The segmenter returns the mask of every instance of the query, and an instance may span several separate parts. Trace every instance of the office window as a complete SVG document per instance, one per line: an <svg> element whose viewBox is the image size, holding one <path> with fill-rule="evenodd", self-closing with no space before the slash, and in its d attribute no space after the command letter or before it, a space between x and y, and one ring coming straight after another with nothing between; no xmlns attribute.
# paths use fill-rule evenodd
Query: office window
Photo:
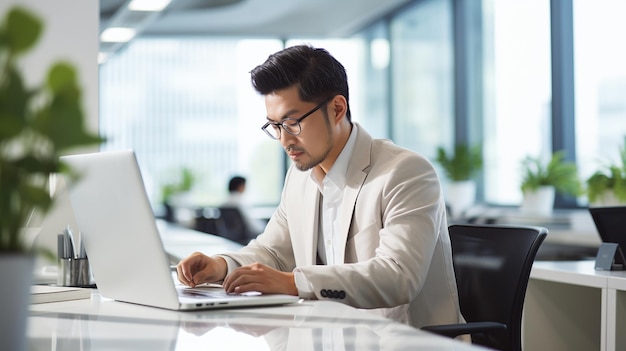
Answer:
<svg viewBox="0 0 626 351"><path fill-rule="evenodd" d="M365 47L362 58L363 64L363 71L359 74L363 75L364 81L358 88L360 94L364 95L360 98L361 104L358 108L358 115L354 118L364 126L373 137L378 138L389 138L389 79L390 49L387 26L385 22L379 22L357 34L353 37L362 41Z"/></svg>
<svg viewBox="0 0 626 351"><path fill-rule="evenodd" d="M483 126L485 199L488 203L502 205L520 205L522 198L520 187L522 176L521 160L527 156L547 158L551 155L551 103L550 2L543 0L483 0L484 85Z"/></svg>
<svg viewBox="0 0 626 351"><path fill-rule="evenodd" d="M626 45L623 44L626 31L626 23L623 19L626 9L626 3L622 0L607 0L592 2L585 0L574 0L573 5L574 45L575 57L574 63L575 69L576 155L581 177L585 179L605 164L619 162L618 149L623 146L626 133Z"/></svg>
<svg viewBox="0 0 626 351"><path fill-rule="evenodd" d="M419 2L400 13L391 20L390 32L391 50L391 74L392 138L397 144L421 153L429 157L436 155L436 147L440 145L451 145L453 140L453 71L451 5L450 0L430 0Z"/></svg>
<svg viewBox="0 0 626 351"><path fill-rule="evenodd" d="M197 205L221 203L227 193L227 183L230 175L239 174L248 177L247 196L253 204L274 204L278 202L283 178L283 153L279 144L267 137L260 129L265 120L265 109L262 97L253 90L249 81L249 71L265 60L268 55L282 48L280 40L256 40L181 38L139 38L100 67L101 93L100 131L108 140L102 149L108 150L132 148L136 151L151 202L155 205L160 202L160 190L163 185L178 178L183 167L189 168L198 179L189 203Z"/></svg>

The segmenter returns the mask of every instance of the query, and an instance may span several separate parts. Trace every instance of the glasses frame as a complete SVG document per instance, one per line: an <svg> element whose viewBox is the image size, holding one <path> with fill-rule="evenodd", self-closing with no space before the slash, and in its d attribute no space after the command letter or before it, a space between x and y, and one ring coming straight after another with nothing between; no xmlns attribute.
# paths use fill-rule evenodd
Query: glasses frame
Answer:
<svg viewBox="0 0 626 351"><path fill-rule="evenodd" d="M269 121L262 126L261 128L271 139L278 140L281 138L283 129L286 132L291 135L296 136L300 135L302 131L301 122L306 118L314 113L327 103L332 100L333 97L329 97L324 100L319 104L309 111L300 117L296 119L292 118L286 118L280 122L273 122ZM289 122L295 122L298 131L295 133L290 132L284 124ZM270 133L267 129L270 126L276 126L278 137L276 137Z"/></svg>

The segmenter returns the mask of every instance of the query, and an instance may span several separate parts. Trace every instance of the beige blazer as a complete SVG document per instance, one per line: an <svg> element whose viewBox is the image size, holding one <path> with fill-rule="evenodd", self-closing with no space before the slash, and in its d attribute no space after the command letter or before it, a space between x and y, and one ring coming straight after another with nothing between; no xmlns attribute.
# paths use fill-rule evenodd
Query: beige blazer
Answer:
<svg viewBox="0 0 626 351"><path fill-rule="evenodd" d="M375 140L358 125L356 145L348 166L347 182L343 198L345 211L337 217L342 221L345 251L344 265L316 265L320 192L310 176L310 171L300 171L292 166L287 173L280 203L263 233L239 252L225 255L242 265L260 262L283 271L291 271L298 267L311 283L317 299L335 300L355 307L374 311L392 319L418 327L429 325L462 322L452 263L444 200L438 177L431 163L423 157L413 152L399 147L387 140Z"/></svg>

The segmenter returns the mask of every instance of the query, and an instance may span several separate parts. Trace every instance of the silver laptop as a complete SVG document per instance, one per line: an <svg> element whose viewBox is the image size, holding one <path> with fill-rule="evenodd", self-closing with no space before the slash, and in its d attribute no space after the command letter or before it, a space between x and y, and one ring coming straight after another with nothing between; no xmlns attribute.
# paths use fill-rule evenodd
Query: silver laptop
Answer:
<svg viewBox="0 0 626 351"><path fill-rule="evenodd" d="M172 276L167 254L164 249L144 186L140 170L134 152L129 150L65 156L60 159L80 175L77 180L68 179L68 191L70 200L99 292L105 297L121 301L175 310L189 310L249 306L279 305L299 301L297 296L273 294L227 294L221 287L189 288L176 284Z"/></svg>

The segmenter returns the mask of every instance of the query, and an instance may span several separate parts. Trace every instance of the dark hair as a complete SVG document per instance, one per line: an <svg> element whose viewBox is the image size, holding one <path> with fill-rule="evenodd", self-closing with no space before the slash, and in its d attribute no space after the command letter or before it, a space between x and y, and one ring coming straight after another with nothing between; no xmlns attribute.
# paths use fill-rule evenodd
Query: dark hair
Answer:
<svg viewBox="0 0 626 351"><path fill-rule="evenodd" d="M331 96L342 95L349 102L347 77L345 69L327 50L306 45L299 45L286 48L269 56L264 63L254 68L251 72L251 78L252 84L256 91L263 95L269 94L277 90L285 89L297 84L300 98L304 101L320 103ZM351 114L348 102L346 117L351 121Z"/></svg>
<svg viewBox="0 0 626 351"><path fill-rule="evenodd" d="M230 179L228 187L228 191L231 192L236 191L240 186L245 184L246 183L246 179L243 177L239 176L235 176Z"/></svg>

